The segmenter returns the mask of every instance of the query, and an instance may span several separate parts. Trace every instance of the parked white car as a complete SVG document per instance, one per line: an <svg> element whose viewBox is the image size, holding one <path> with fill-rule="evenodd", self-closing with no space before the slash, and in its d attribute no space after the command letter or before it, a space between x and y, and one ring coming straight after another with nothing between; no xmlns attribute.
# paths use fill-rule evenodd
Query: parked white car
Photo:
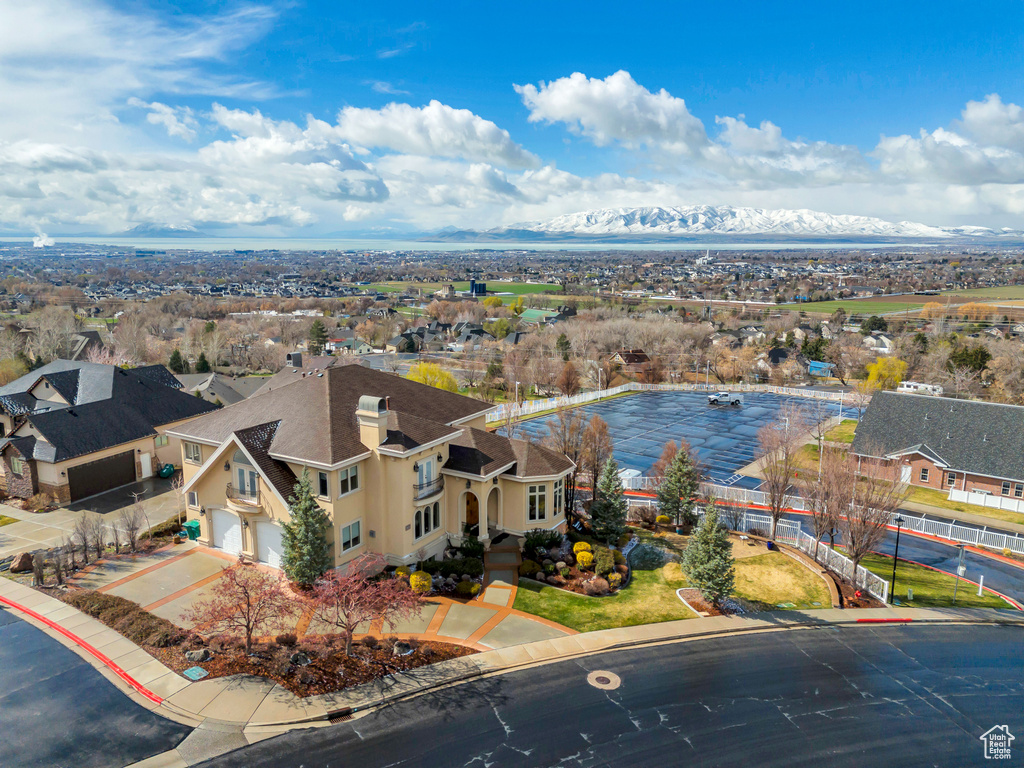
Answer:
<svg viewBox="0 0 1024 768"><path fill-rule="evenodd" d="M708 399L709 405L741 405L743 402L743 395L738 393L733 393L725 391L720 391L708 394Z"/></svg>

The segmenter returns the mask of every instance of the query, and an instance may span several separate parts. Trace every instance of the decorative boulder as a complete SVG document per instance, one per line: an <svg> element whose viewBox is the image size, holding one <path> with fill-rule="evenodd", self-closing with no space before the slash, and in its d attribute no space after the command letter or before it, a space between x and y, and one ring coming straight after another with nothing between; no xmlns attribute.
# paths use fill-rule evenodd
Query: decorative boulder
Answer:
<svg viewBox="0 0 1024 768"><path fill-rule="evenodd" d="M33 567L33 555L28 552L23 552L14 556L14 558L10 566L10 572L15 573L20 573L31 572Z"/></svg>
<svg viewBox="0 0 1024 768"><path fill-rule="evenodd" d="M300 666L307 666L311 661L310 657L303 651L298 651L290 656L291 663Z"/></svg>
<svg viewBox="0 0 1024 768"><path fill-rule="evenodd" d="M467 574L463 574L461 577L462 582L463 581L470 581L471 577Z"/></svg>
<svg viewBox="0 0 1024 768"><path fill-rule="evenodd" d="M185 659L193 663L198 663L208 661L213 657L207 648L199 648L201 649L190 650L185 652Z"/></svg>
<svg viewBox="0 0 1024 768"><path fill-rule="evenodd" d="M393 654L397 656L406 656L412 653L413 650L411 645L405 641L397 641L393 647Z"/></svg>
<svg viewBox="0 0 1024 768"><path fill-rule="evenodd" d="M554 564L556 565L555 566L556 570L560 571L568 566L567 565L564 561L559 561Z"/></svg>
<svg viewBox="0 0 1024 768"><path fill-rule="evenodd" d="M537 581L545 584L547 580L545 574L542 572L538 572L532 577Z"/></svg>
<svg viewBox="0 0 1024 768"><path fill-rule="evenodd" d="M549 558L547 558L543 560L541 564L544 566L553 565L554 561Z"/></svg>

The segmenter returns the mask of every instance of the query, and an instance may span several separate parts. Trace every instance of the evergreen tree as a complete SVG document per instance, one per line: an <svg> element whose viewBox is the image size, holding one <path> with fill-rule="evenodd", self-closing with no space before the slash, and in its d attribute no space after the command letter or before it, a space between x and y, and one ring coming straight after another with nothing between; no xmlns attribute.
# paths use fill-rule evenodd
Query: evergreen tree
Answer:
<svg viewBox="0 0 1024 768"><path fill-rule="evenodd" d="M605 464L598 483L598 499L592 503L590 510L591 526L595 537L608 543L616 543L626 529L627 505L618 471L617 463L610 459Z"/></svg>
<svg viewBox="0 0 1024 768"><path fill-rule="evenodd" d="M328 515L320 506L314 497L308 472L303 472L289 500L290 521L283 524L283 569L288 578L303 586L310 586L333 566L327 533L330 523Z"/></svg>
<svg viewBox="0 0 1024 768"><path fill-rule="evenodd" d="M700 590L703 597L716 605L733 591L735 575L731 544L728 538L728 532L719 525L718 511L712 503L705 510L703 519L691 537L684 552L681 566L690 583Z"/></svg>
<svg viewBox="0 0 1024 768"><path fill-rule="evenodd" d="M315 356L322 354L328 339L328 334L322 321L318 319L311 324L308 335L308 347L310 354Z"/></svg>
<svg viewBox="0 0 1024 768"><path fill-rule="evenodd" d="M676 454L667 469L664 478L657 491L658 513L670 516L676 525L694 524L698 521L694 509L694 498L699 488L700 472L688 450L680 450Z"/></svg>
<svg viewBox="0 0 1024 768"><path fill-rule="evenodd" d="M186 364L179 350L178 349L174 349L171 354L168 363L168 367L173 373L182 374L186 372Z"/></svg>
<svg viewBox="0 0 1024 768"><path fill-rule="evenodd" d="M211 372L211 366L205 355L205 352L201 352L195 366L195 373L207 373Z"/></svg>
<svg viewBox="0 0 1024 768"><path fill-rule="evenodd" d="M571 345L565 333L561 333L556 341L555 346L562 355L564 361L569 361L569 353L571 349Z"/></svg>

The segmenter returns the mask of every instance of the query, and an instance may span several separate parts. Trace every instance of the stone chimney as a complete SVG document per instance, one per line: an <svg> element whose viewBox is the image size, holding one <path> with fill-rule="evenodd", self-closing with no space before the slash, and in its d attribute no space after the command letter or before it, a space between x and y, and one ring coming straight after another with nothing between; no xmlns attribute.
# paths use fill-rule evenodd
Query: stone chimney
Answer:
<svg viewBox="0 0 1024 768"><path fill-rule="evenodd" d="M360 440L365 447L372 450L376 448L387 439L388 404L385 398L365 395L359 399L356 415L360 430Z"/></svg>

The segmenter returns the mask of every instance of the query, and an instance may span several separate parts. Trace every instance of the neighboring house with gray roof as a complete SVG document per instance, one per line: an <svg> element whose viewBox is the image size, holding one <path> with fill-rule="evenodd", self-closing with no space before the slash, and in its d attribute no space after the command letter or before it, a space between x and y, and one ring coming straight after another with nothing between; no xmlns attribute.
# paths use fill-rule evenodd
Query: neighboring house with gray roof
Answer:
<svg viewBox="0 0 1024 768"><path fill-rule="evenodd" d="M283 551L282 523L289 520L288 501L299 478L307 472L319 503L331 519L330 537L337 567L366 552L382 553L392 564L407 564L438 555L469 532L486 542L503 531L518 536L537 529L564 529L564 481L574 464L564 455L526 441L507 438L485 430L489 404L356 364L290 374L290 378L241 402L182 425L173 432L182 442L184 475L189 519L200 520L200 542L280 568Z"/></svg>
<svg viewBox="0 0 1024 768"><path fill-rule="evenodd" d="M24 498L43 492L63 504L152 476L163 463L174 463L180 454L180 446L166 435L167 428L216 409L214 405L181 391L180 385L164 366L146 366L134 369L78 361L56 360L0 388L0 489L9 495Z"/></svg>
<svg viewBox="0 0 1024 768"><path fill-rule="evenodd" d="M913 485L948 491L952 489L985 493L1017 499L1024 498L1024 407L913 394L884 391L875 393L858 424L851 450L869 468L872 459L884 459L901 462L903 479Z"/></svg>

